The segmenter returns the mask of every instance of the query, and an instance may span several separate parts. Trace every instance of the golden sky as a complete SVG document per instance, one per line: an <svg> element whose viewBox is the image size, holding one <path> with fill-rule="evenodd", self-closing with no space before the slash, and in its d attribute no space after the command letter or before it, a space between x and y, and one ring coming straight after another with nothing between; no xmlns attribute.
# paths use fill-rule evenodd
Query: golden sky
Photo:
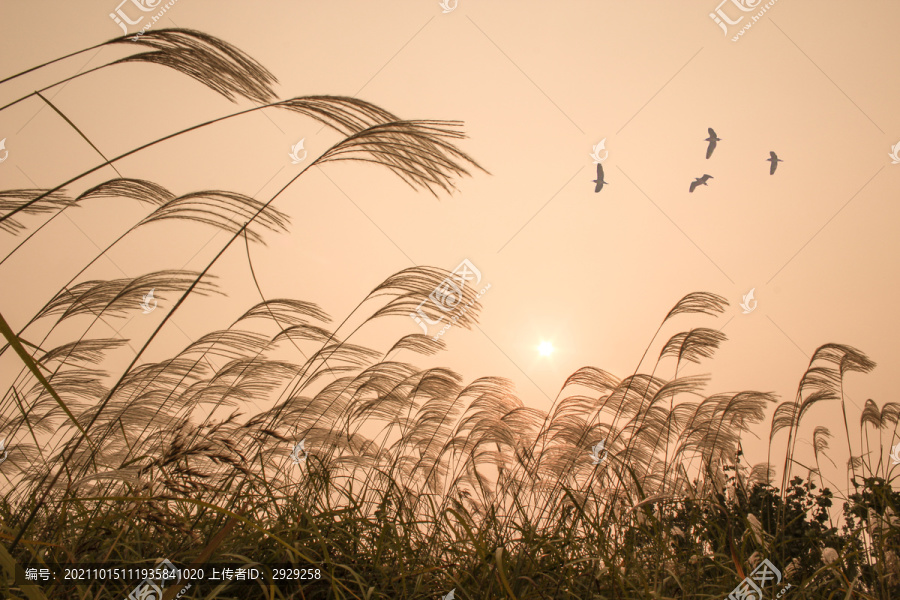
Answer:
<svg viewBox="0 0 900 600"><path fill-rule="evenodd" d="M460 146L491 173L461 179L458 192L431 197L372 164L342 163L313 168L281 195L275 205L293 218L290 233L266 236L267 246L250 247L257 276L266 297L295 297L318 303L339 323L373 287L398 270L419 264L451 269L468 258L489 284L477 329L447 331L448 351L418 364L453 367L470 380L486 374L510 378L526 405L547 409L567 376L583 365L597 366L622 377L631 374L662 318L684 293L701 290L721 294L733 305L720 319L683 317L668 324L650 355L674 332L697 326L722 328L730 340L696 372L712 372L709 393L753 389L791 397L815 347L831 341L856 346L879 364L873 374L848 378L852 426L865 399L897 401L893 378L900 363L897 268L900 257L900 167L887 155L900 140L900 79L896 65L900 3L779 0L735 43L731 39L755 12L743 12L730 0L718 6L731 20L746 16L727 36L710 17L717 0L666 2L460 0L445 14L438 1L324 2L178 0L154 27L190 27L220 37L253 56L278 77L280 98L314 94L348 95L370 101L404 118L463 120L468 137ZM123 176L154 180L178 194L207 189L233 190L267 200L299 171L287 154L301 138L310 154L320 153L339 138L315 122L270 109L180 137L116 164ZM106 68L45 92L107 157L239 108L188 77L155 65L131 64ZM0 310L16 328L86 261L142 215L140 207L99 203L71 210L46 229L44 238L0 267ZM0 2L0 78L122 34L110 16L117 0L66 2ZM10 156L0 165L0 188L50 187L98 164L98 156L57 114L34 98L0 112L0 132ZM131 235L88 273L91 278L133 276L155 268L202 268L216 252L213 229L166 224ZM147 356L152 360L234 319L258 300L242 246L224 257L213 271L230 297L188 304ZM0 105L127 52L122 47L94 50L0 87ZM847 460L834 404L817 407L807 422L832 426L834 461ZM411 319L398 318L372 341L383 345L420 329ZM603 163L608 186L595 195L592 146L604 139L608 157ZM153 325L135 318L119 334L140 339ZM74 193L117 175L107 169L69 188ZM708 126L722 139L711 159L704 158ZM744 315L739 303L752 287L759 305ZM708 172L709 185L689 194L689 182ZM766 160L771 150L784 161L772 177ZM3 256L21 240L0 235ZM557 348L548 358L536 351L543 340Z"/></svg>

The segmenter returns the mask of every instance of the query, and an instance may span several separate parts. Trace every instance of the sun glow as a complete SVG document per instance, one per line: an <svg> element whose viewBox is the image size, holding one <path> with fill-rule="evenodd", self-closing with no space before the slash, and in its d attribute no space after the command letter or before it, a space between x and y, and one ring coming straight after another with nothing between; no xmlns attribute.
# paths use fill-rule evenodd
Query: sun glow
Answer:
<svg viewBox="0 0 900 600"><path fill-rule="evenodd" d="M555 348L551 342L543 341L545 342L541 342L538 348L539 354L544 357L549 356L554 352Z"/></svg>

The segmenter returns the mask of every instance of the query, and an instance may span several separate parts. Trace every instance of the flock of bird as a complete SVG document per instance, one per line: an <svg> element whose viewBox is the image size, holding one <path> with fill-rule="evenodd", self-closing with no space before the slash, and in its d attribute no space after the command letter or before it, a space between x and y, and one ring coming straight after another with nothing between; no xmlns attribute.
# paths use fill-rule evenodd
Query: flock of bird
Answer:
<svg viewBox="0 0 900 600"><path fill-rule="evenodd" d="M717 146L717 142L722 141L716 134L713 128L708 128L709 137L704 140L708 142L706 154L706 159L710 159ZM604 181L604 173L602 163L597 163L597 179L593 180L595 184L595 193L600 192L604 186L608 183ZM696 188L701 185L706 186L709 179L713 178L710 174L706 174L695 179L690 185L689 192L693 193ZM770 151L770 158L766 160L771 163L770 168L770 175L774 175L776 171L778 162L783 162L774 151Z"/></svg>

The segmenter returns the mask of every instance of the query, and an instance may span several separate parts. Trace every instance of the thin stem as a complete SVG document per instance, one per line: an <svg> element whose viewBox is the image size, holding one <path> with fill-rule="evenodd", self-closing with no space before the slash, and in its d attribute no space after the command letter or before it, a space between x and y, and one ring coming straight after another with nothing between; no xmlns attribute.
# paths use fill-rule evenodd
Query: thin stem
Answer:
<svg viewBox="0 0 900 600"><path fill-rule="evenodd" d="M113 168L120 177L122 177L121 173L110 163L108 158L97 147L65 114L39 92L34 93L48 105L61 117L106 161L106 164Z"/></svg>
<svg viewBox="0 0 900 600"><path fill-rule="evenodd" d="M113 63L102 65L79 73L26 95L4 106L0 107L0 112L36 95L40 95L39 92L44 92L54 87L68 82L106 67Z"/></svg>
<svg viewBox="0 0 900 600"><path fill-rule="evenodd" d="M850 460L851 469L855 480L856 474L851 444L850 441L848 421L845 406L843 390L843 376L841 375L840 385L841 401L841 405L847 443Z"/></svg>
<svg viewBox="0 0 900 600"><path fill-rule="evenodd" d="M109 160L108 163L113 163L145 149L178 136L209 125L258 110L283 104L284 100L251 108L210 120L181 130L140 146ZM103 163L68 180L30 201L18 207L12 211L0 217L0 223L4 222L19 212L26 209L47 196L62 189L66 186L79 180L103 168L107 163ZM63 211L67 207L63 207L59 212ZM8 256L0 264L6 260Z"/></svg>
<svg viewBox="0 0 900 600"><path fill-rule="evenodd" d="M84 49L76 51L66 55L46 62L13 75L0 80L0 84L2 84L24 75L61 61L78 55L103 46L110 43L110 40Z"/></svg>

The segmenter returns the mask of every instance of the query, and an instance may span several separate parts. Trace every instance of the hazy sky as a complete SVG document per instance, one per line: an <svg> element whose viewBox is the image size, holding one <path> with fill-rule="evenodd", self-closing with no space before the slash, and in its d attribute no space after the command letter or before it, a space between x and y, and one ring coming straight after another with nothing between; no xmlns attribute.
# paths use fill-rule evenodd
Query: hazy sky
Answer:
<svg viewBox="0 0 900 600"><path fill-rule="evenodd" d="M709 393L753 389L791 397L814 349L827 341L854 345L879 363L872 375L850 377L847 393L854 403L898 401L892 379L900 365L897 268L900 255L900 169L887 155L900 140L900 79L896 65L900 3L779 0L735 43L730 39L756 12L743 12L730 0L718 6L732 20L745 16L726 36L711 17L716 0L665 2L461 0L446 14L438 1L326 2L178 0L154 27L190 27L218 36L252 55L278 77L280 97L325 94L357 96L406 118L463 120L468 137L460 146L490 172L461 180L454 195L415 192L386 170L356 162L312 168L275 203L293 218L290 234L267 236L268 247L250 248L261 287L267 297L293 297L316 302L339 322L382 279L413 264L452 268L468 258L489 284L478 329L447 331L448 352L418 363L456 368L469 380L486 374L511 378L525 404L546 409L568 375L583 365L597 366L622 377L630 375L663 316L684 293L702 290L725 295L733 305L720 319L683 317L667 324L650 357L671 334L695 326L723 328L729 339L713 360L694 372L712 372ZM271 110L228 121L155 147L116 165L123 176L153 179L178 194L207 189L233 190L266 200L300 170L287 155L300 138L313 157L339 139L320 125L288 113ZM237 110L236 106L186 76L150 64L109 67L45 93L106 155L114 155L192 124ZM0 310L17 328L92 255L143 214L140 207L99 203L69 211L46 229L47 238L0 267ZM123 32L110 17L117 0L36 3L0 1L0 78L119 35ZM0 113L0 134L10 155L0 166L0 188L50 187L99 163L97 155L53 110L32 99ZM91 277L133 276L156 268L201 268L217 250L212 228L166 224L131 236L87 274ZM214 271L230 298L188 305L147 358L157 359L213 328L223 327L258 300L242 246L222 259ZM0 87L0 105L127 52L127 47L91 51ZM816 407L800 436L809 439L813 424L832 426L835 462L847 457L834 405ZM411 319L398 318L371 340L383 345L420 329ZM595 195L592 145L606 139L606 188ZM128 338L145 336L156 321L134 319L120 333ZM108 169L69 188L74 193L117 175ZM722 138L712 159L705 159L708 126ZM759 306L748 315L738 305L752 287ZM689 182L708 172L710 184L688 194ZM766 160L773 149L783 161L772 177ZM536 352L543 340L557 348L549 358ZM5 256L14 240L3 233L0 248ZM121 9L134 17L140 13L128 1Z"/></svg>

